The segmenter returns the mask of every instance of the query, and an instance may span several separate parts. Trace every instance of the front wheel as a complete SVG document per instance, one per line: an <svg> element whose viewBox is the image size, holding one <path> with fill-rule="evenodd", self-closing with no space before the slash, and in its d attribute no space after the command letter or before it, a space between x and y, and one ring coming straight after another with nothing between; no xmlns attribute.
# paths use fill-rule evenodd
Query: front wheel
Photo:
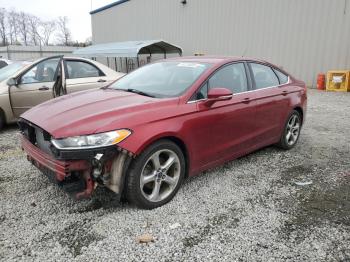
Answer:
<svg viewBox="0 0 350 262"><path fill-rule="evenodd" d="M0 130L2 130L5 125L5 118L2 112L1 113L1 108L0 110Z"/></svg>
<svg viewBox="0 0 350 262"><path fill-rule="evenodd" d="M183 180L186 166L184 156L180 148L174 143L168 140L160 140L146 149L132 164L127 181L127 199L138 207L146 209L152 209L163 205L170 201L175 195L179 189Z"/></svg>
<svg viewBox="0 0 350 262"><path fill-rule="evenodd" d="M285 125L284 130L280 139L279 143L277 144L280 148L288 150L289 149L293 148L296 144L299 138L301 129L302 122L301 121L301 117L299 112L295 110L292 110L294 111L290 114L286 124Z"/></svg>

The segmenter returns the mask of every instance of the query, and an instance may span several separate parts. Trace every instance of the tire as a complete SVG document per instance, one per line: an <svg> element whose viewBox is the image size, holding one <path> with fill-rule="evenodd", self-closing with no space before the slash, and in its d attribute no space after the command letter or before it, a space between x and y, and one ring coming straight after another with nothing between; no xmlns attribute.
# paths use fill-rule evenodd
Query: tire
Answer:
<svg viewBox="0 0 350 262"><path fill-rule="evenodd" d="M5 123L5 118L3 113L0 108L0 131L4 128L6 121Z"/></svg>
<svg viewBox="0 0 350 262"><path fill-rule="evenodd" d="M295 110L293 110L291 114L289 116L284 127L280 140L277 145L279 147L283 149L288 150L294 147L297 143L299 138L302 125L302 121L301 116L299 112Z"/></svg>
<svg viewBox="0 0 350 262"><path fill-rule="evenodd" d="M186 164L183 152L181 150L176 144L168 140L160 140L147 148L137 157L131 165L127 179L126 188L126 194L128 201L143 209L153 209L161 206L169 202L175 195L179 189L184 178L186 168Z"/></svg>

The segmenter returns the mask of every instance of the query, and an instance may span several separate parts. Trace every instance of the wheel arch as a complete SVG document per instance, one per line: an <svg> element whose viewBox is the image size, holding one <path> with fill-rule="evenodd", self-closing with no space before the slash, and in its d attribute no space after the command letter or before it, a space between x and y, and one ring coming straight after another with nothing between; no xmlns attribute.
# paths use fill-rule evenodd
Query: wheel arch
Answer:
<svg viewBox="0 0 350 262"><path fill-rule="evenodd" d="M304 121L304 113L302 107L298 106L297 106L293 109L296 111L300 114L301 118L301 122L303 125Z"/></svg>
<svg viewBox="0 0 350 262"><path fill-rule="evenodd" d="M167 134L159 135L149 140L144 144L139 149L137 154L139 154L151 145L161 140L167 140L171 141L177 145L181 150L184 155L186 165L185 176L186 177L190 176L189 175L190 159L190 154L188 148L185 143L184 140L177 136L171 133Z"/></svg>

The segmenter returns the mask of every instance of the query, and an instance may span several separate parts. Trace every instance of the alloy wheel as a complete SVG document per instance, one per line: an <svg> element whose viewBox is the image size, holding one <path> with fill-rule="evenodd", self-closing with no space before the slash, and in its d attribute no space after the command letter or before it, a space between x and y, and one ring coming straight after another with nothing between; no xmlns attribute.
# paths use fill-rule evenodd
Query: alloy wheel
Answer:
<svg viewBox="0 0 350 262"><path fill-rule="evenodd" d="M300 131L300 119L297 114L293 114L290 118L287 125L286 140L287 144L290 146L294 145L296 142L298 138Z"/></svg>
<svg viewBox="0 0 350 262"><path fill-rule="evenodd" d="M167 198L175 189L179 181L181 172L181 167L179 158L176 153L171 150L167 149L163 149L157 151L150 156L143 167L142 172L140 178L140 188L143 195L146 199L152 202L159 202Z"/></svg>

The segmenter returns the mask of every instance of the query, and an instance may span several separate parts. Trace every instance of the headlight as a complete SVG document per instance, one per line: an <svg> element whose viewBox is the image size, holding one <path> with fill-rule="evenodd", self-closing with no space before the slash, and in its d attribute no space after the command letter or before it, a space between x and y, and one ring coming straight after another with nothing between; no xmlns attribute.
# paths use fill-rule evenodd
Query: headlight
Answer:
<svg viewBox="0 0 350 262"><path fill-rule="evenodd" d="M117 144L122 141L130 135L132 131L125 129L113 131L103 133L95 134L91 135L83 136L70 137L62 139L52 139L51 141L54 146L59 149L86 149L103 147L112 145Z"/></svg>

